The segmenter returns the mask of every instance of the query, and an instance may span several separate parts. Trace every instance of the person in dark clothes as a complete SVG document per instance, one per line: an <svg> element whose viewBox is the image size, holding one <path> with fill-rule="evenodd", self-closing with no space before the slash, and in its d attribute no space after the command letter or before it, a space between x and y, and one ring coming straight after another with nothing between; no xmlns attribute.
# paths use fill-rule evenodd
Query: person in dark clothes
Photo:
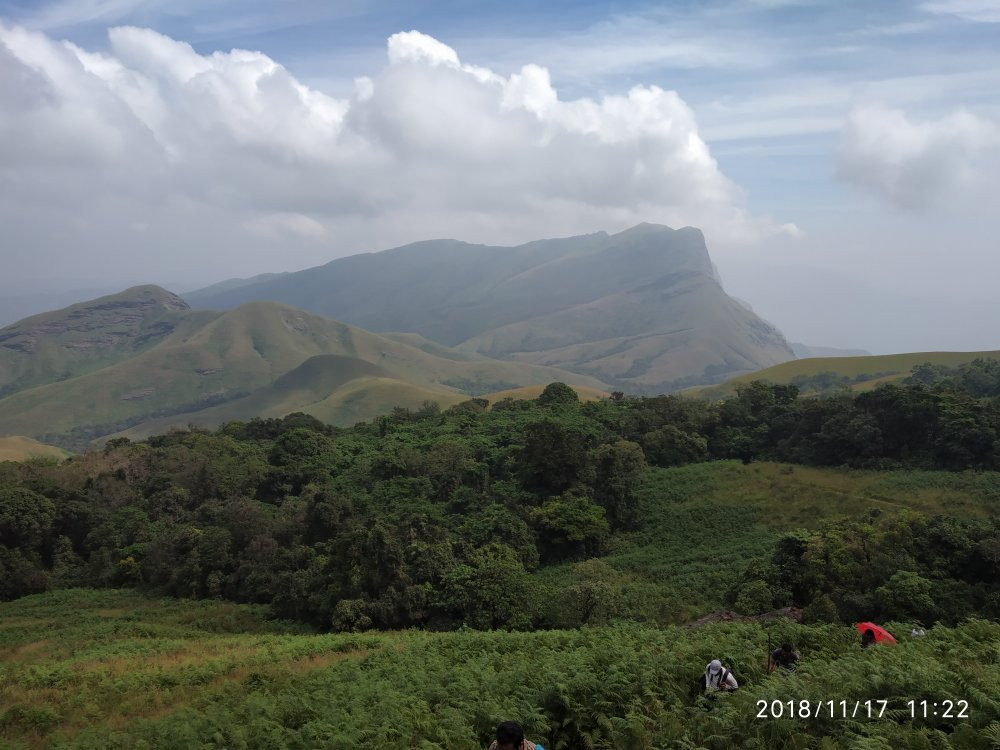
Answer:
<svg viewBox="0 0 1000 750"><path fill-rule="evenodd" d="M797 654L793 649L792 645L788 643L784 643L770 654L768 662L767 671L770 675L776 667L778 667L790 672L795 670L797 662L799 658Z"/></svg>

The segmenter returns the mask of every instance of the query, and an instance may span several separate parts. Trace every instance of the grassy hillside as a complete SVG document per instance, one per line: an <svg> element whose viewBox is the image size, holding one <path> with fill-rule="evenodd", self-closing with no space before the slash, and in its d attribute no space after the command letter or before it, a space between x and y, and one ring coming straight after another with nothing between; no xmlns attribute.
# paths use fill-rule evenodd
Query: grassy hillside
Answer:
<svg viewBox="0 0 1000 750"><path fill-rule="evenodd" d="M36 457L62 459L69 455L66 451L58 447L44 444L30 438L19 436L0 437L0 461L21 461Z"/></svg>
<svg viewBox="0 0 1000 750"><path fill-rule="evenodd" d="M258 418L278 418L294 412L302 412L330 424L349 425L391 412L395 407L417 410L430 400L445 408L467 400L469 396L441 388L424 387L398 379L361 360L352 360L358 365L349 368L360 374L328 378L324 385L313 382L293 384L301 369L311 365L315 359L330 359L336 355L322 355L313 358L281 378L274 384L243 398L193 413L150 420L118 433L113 436L140 439L190 425L207 428L215 427L225 422ZM374 369L376 373L359 373Z"/></svg>
<svg viewBox="0 0 1000 750"><path fill-rule="evenodd" d="M863 472L732 462L716 462L649 472L641 490L643 528L618 540L596 570L615 585L618 611L648 621L521 633L463 631L313 634L294 624L265 619L264 609L229 603L148 598L126 591L67 590L0 604L0 742L11 748L71 747L103 748L215 746L278 747L486 747L489 730L501 719L516 718L545 746L613 748L656 748L678 743L721 750L734 746L851 748L876 740L878 747L985 748L1000 717L1000 674L991 666L1000 647L1000 626L980 621L929 628L926 638L908 638L910 623L888 623L900 645L864 652L849 625L800 625L787 621L713 624L693 629L682 624L724 604L723 592L748 559L766 551L781 532L878 510L888 515L914 510L984 517L1000 513L1000 478L995 473ZM758 720L759 700L839 702L889 701L882 719ZM743 689L712 708L691 689L707 662L720 657L738 676ZM571 591L596 575L594 561L571 564L536 574L537 583L552 592ZM785 639L794 642L803 659L796 677L767 676L763 667L767 647ZM911 719L907 701L970 700L970 719ZM564 606L558 594L550 594L552 608Z"/></svg>
<svg viewBox="0 0 1000 750"><path fill-rule="evenodd" d="M479 351L494 356L507 356L518 361L549 365L589 374L627 392L653 394L675 390L690 383L714 382L726 374L756 369L763 363L781 362L793 356L779 333L727 296L713 278L701 272L671 273L652 283L488 331L461 344L462 350Z"/></svg>
<svg viewBox="0 0 1000 750"><path fill-rule="evenodd" d="M380 334L386 338L413 346L429 354L457 361L474 361L482 358L474 354L461 351L432 341L419 334L410 332L388 332Z"/></svg>
<svg viewBox="0 0 1000 750"><path fill-rule="evenodd" d="M488 247L442 239L336 260L325 266L235 288L207 289L187 295L193 305L218 309L257 299L275 299L375 331L405 331L420 336L422 349L427 339L471 353L566 368L634 393L660 393L692 384L715 383L728 376L795 357L781 333L726 294L718 283L701 231L690 227L678 229L644 223L615 235L599 234L556 240L543 240L512 248Z"/></svg>
<svg viewBox="0 0 1000 750"><path fill-rule="evenodd" d="M813 346L795 342L790 342L791 348L798 358L825 357L866 356L872 356L871 352L863 349L845 349L833 347Z"/></svg>
<svg viewBox="0 0 1000 750"><path fill-rule="evenodd" d="M71 378L128 359L166 339L182 324L188 306L179 297L156 286L141 286L55 311L33 316L0 330L0 398L35 385Z"/></svg>
<svg viewBox="0 0 1000 750"><path fill-rule="evenodd" d="M248 304L224 314L203 311L184 313L176 328L155 346L98 371L17 392L0 401L0 431L72 443L130 430L145 435L190 422L214 426L227 419L247 419L264 413L277 416L300 409L342 425L389 411L395 406L415 407L429 398L449 405L470 396L509 387L560 380L600 388L600 381L551 368L492 360L482 357L427 350L282 305L261 302ZM284 381L278 379L319 355L335 355L346 359L325 361L329 376L312 380L308 388L299 388L294 378ZM337 390L350 379L359 363L363 363L368 377L383 378L366 393L355 385L340 394Z"/></svg>
<svg viewBox="0 0 1000 750"><path fill-rule="evenodd" d="M948 513L971 519L987 519L1000 515L1000 472L848 471L763 462L747 465L732 461L703 463L668 469L650 469L639 491L643 529L621 537L603 560L609 567L601 575L623 594L622 609L650 622L681 623L726 607L725 593L733 587L734 575L752 558L767 554L781 534L798 529L818 530L825 522L864 517L872 511L889 518L914 511L927 514ZM537 577L553 590L564 590L586 583L595 573L588 565L569 564L544 569Z"/></svg>
<svg viewBox="0 0 1000 750"><path fill-rule="evenodd" d="M928 363L953 367L970 362L978 358L1000 358L1000 351L982 351L978 352L919 352L898 354L849 357L819 357L789 361L731 379L718 386L688 391L714 398L725 397L735 392L736 386L756 380L762 380L776 384L788 384L798 377L807 377L827 373L854 378L865 378L851 386L853 390L868 390L883 382L891 382L908 376L912 368L920 364Z"/></svg>
<svg viewBox="0 0 1000 750"><path fill-rule="evenodd" d="M620 626L528 633L481 632L312 635L263 619L259 611L247 606L148 599L127 592L70 590L0 605L0 743L9 748L349 747L482 749L499 720L521 720L530 738L549 747L650 748L677 745L721 750L729 747L822 748L893 747L985 748L1000 735L1000 676L990 667L1000 644L1000 626L979 621L953 628L933 627L924 638L900 638L898 646L859 650L856 631L847 626L717 624L698 629ZM739 675L743 689L710 705L692 690L706 663L719 656ZM776 638L794 641L803 658L797 676L765 675L764 654ZM759 719L761 700L768 706L833 701L833 714L802 719ZM969 719L911 718L908 701L937 701L967 699ZM860 701L862 719L843 720L842 699L850 716ZM875 701L873 718L867 719L864 701Z"/></svg>

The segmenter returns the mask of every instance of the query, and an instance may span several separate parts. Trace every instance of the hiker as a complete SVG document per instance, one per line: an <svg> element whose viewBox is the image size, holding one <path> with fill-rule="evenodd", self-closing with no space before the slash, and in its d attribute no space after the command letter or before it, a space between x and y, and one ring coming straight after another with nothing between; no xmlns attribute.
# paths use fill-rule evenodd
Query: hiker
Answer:
<svg viewBox="0 0 1000 750"><path fill-rule="evenodd" d="M772 652L769 657L767 669L768 674L772 673L777 666L789 672L795 671L797 662L799 658L797 654L790 643L783 643L780 647Z"/></svg>
<svg viewBox="0 0 1000 750"><path fill-rule="evenodd" d="M720 660L716 659L708 664L705 671L704 680L705 693L712 693L716 691L721 691L728 692L737 690L739 686L735 678L730 670L724 668Z"/></svg>
<svg viewBox="0 0 1000 750"><path fill-rule="evenodd" d="M861 648L864 649L870 646L875 644L876 640L875 634L873 629L869 628L864 631L862 635L861 644Z"/></svg>
<svg viewBox="0 0 1000 750"><path fill-rule="evenodd" d="M505 721L498 725L495 736L494 742L489 746L489 750L545 750L541 745L525 740L523 729L517 722L511 721Z"/></svg>

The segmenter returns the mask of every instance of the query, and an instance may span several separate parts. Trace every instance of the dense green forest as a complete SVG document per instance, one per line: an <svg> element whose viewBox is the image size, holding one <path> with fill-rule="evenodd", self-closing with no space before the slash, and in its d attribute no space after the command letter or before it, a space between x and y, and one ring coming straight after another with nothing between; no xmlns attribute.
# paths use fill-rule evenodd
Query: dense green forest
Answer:
<svg viewBox="0 0 1000 750"><path fill-rule="evenodd" d="M175 596L267 604L275 616L336 630L409 627L530 629L624 619L677 623L724 604L750 614L793 604L818 621L891 616L953 623L971 614L1000 618L1000 485L992 471L1000 466L1000 402L983 394L980 370L997 380L996 366L982 361L931 384L885 385L865 393L803 399L793 387L753 382L718 404L675 397L613 398L584 404L568 386L553 383L535 401L467 402L443 411L432 404L340 430L302 415L227 424L214 433L196 430L167 434L136 445L123 439L59 465L42 461L0 464L0 594L6 599L65 586L134 587ZM833 501L810 523L791 523L784 508L712 501L711 483L759 460L923 473L925 483L944 476L979 477L978 506L959 513L944 505L922 511L902 495L894 507L865 507L848 514ZM696 547L730 563L723 575L690 556Z"/></svg>
<svg viewBox="0 0 1000 750"><path fill-rule="evenodd" d="M1000 397L1000 360L978 358L970 362L956 366L926 363L915 366L908 376L900 379L904 384L946 387L962 391L976 397ZM799 393L827 395L849 389L855 385L899 375L896 371L864 373L851 376L829 371L796 375L790 378L789 383L799 389Z"/></svg>
<svg viewBox="0 0 1000 750"><path fill-rule="evenodd" d="M0 642L0 741L15 747L306 747L483 748L498 720L515 717L548 748L769 747L806 748L974 748L1000 746L1000 442L1000 406L982 372L997 375L990 362L953 370L914 371L923 380L821 398L800 396L794 387L752 383L724 402L621 396L583 404L569 387L554 383L535 401L467 402L443 411L432 404L347 428L333 428L301 414L173 433L136 444L121 439L71 459L0 463L0 596ZM760 701L889 701L879 718L758 719ZM695 685L707 660L722 657L741 679L740 692L707 703ZM802 608L803 624L782 620L689 624L714 609L752 616L785 606ZM765 675L764 654L781 640L792 640L804 658L796 676ZM898 647L860 650L852 621L887 621L900 638ZM968 700L970 718L911 716L909 701ZM918 623L928 629L922 639L905 636Z"/></svg>

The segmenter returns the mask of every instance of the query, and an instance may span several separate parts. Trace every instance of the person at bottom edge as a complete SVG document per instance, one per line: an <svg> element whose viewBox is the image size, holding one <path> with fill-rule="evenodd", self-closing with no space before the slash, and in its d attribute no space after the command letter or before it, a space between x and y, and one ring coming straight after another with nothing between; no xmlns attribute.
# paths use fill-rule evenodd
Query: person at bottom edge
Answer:
<svg viewBox="0 0 1000 750"><path fill-rule="evenodd" d="M497 728L494 742L489 746L489 750L544 750L543 746L526 740L524 734L522 727L517 723L512 721L508 721L500 723Z"/></svg>

